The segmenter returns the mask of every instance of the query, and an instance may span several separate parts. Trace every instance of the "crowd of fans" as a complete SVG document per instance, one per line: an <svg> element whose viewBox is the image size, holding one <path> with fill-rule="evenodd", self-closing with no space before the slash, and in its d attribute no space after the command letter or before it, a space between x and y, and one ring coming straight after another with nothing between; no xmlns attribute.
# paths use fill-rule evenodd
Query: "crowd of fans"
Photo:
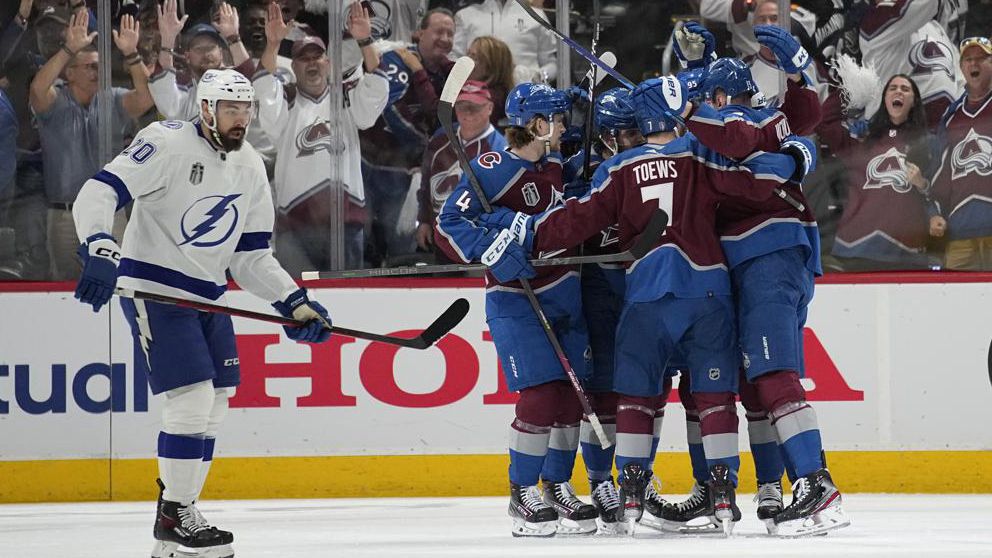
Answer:
<svg viewBox="0 0 992 558"><path fill-rule="evenodd" d="M587 66L573 56L573 76L560 75L556 41L513 0L376 0L360 3L311 0L112 0L112 60L99 60L96 0L19 0L0 10L0 279L74 280L80 272L71 208L82 183L101 167L100 133L110 127L111 155L127 147L135 131L155 119L194 119L196 81L207 69L232 66L254 81L260 110L247 138L267 162L277 210L275 253L291 273L332 268L334 251L343 246L345 267L372 267L445 260L433 247L432 219L462 172L449 141L439 129L436 104L454 59L468 54L477 66L455 104L460 139L470 156L503 147L504 99L514 85L528 80L563 85L580 79ZM815 59L805 77L819 91L824 117L817 130L822 162L805 187L819 220L827 270L992 269L992 113L992 46L983 28L992 12L986 0L794 0L788 27ZM635 80L679 70L671 55L671 34L676 20L697 19L716 35L718 54L745 60L762 92L752 103L776 103L782 86L774 57L755 41L753 25L779 23L779 0L682 0L670 2L603 1L594 19L591 0L572 0L571 34L588 45L598 20L602 33L598 49L615 51L619 69ZM334 69L328 55L327 5L344 4L342 69ZM110 64L113 87L99 88L100 64ZM555 1L531 0L553 20ZM341 183L329 180L332 157L339 164ZM331 98L342 102L337 121L331 122ZM371 17L354 17L361 3L371 8ZM118 212L118 230L126 224L126 212Z"/></svg>

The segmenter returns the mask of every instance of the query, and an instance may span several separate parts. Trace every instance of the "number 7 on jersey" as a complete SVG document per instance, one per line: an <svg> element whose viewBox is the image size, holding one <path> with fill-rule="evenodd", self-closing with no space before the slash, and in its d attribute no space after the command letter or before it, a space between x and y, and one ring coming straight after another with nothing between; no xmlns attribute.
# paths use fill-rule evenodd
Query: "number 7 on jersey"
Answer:
<svg viewBox="0 0 992 558"><path fill-rule="evenodd" d="M666 213L669 217L669 226L674 221L673 208L673 202L674 182L664 182L666 183L642 187L641 192L642 202L647 202L653 199L658 199L658 207Z"/></svg>

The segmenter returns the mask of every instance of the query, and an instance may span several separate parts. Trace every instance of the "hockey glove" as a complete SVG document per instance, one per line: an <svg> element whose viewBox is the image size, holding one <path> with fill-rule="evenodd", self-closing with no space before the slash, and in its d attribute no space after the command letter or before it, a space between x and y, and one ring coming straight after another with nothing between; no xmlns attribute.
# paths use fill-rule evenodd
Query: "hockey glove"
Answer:
<svg viewBox="0 0 992 558"><path fill-rule="evenodd" d="M810 140L804 137L795 135L790 135L785 138L780 147L780 152L788 155L792 157L795 163L795 171L790 180L799 183L810 173L814 171L816 167L816 156L817 154L815 144Z"/></svg>
<svg viewBox="0 0 992 558"><path fill-rule="evenodd" d="M788 74L800 74L811 64L811 59L806 50L788 31L777 26L769 25L754 26L754 33L758 42L769 49L775 56L781 69Z"/></svg>
<svg viewBox="0 0 992 558"><path fill-rule="evenodd" d="M715 48L716 42L713 34L698 22L688 21L677 27L673 44L674 51L683 68L694 68L707 66L715 57Z"/></svg>
<svg viewBox="0 0 992 558"><path fill-rule="evenodd" d="M863 119L850 119L845 124L851 137L857 139L862 139L867 137L869 130L869 120Z"/></svg>
<svg viewBox="0 0 992 558"><path fill-rule="evenodd" d="M330 328L332 323L327 310L319 303L308 298L306 290L301 288L288 296L285 301L273 303L272 305L282 316L306 322L300 326L283 326L287 336L294 341L310 343L321 343L329 339L331 332Z"/></svg>
<svg viewBox="0 0 992 558"><path fill-rule="evenodd" d="M104 233L99 233L86 239L85 243L81 245L77 251L84 264L83 270L73 296L85 304L92 304L94 312L98 312L103 305L108 303L114 293L117 277L118 266L121 258L120 248L113 237Z"/></svg>
<svg viewBox="0 0 992 558"><path fill-rule="evenodd" d="M501 283L505 283L516 280L533 278L537 274L528 260L528 253L516 242L512 233L508 229L500 230L492 229L487 235L487 239L491 242L480 258L481 263L487 265L493 276Z"/></svg>
<svg viewBox="0 0 992 558"><path fill-rule="evenodd" d="M516 212L504 207L494 207L491 213L483 214L479 216L479 221L488 228L501 229L508 230L517 244L522 245L525 251L530 252L533 244L533 234L531 216L521 212Z"/></svg>

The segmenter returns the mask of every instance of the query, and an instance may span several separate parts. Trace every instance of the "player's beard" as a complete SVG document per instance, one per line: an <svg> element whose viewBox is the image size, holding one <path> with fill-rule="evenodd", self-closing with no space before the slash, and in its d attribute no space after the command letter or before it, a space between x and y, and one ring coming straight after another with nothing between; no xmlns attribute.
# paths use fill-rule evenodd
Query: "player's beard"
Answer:
<svg viewBox="0 0 992 558"><path fill-rule="evenodd" d="M225 151L230 152L239 150L242 146L244 142L246 133L246 128L233 128L226 133L220 136L222 146ZM242 133L237 137L232 137L232 133L238 131Z"/></svg>

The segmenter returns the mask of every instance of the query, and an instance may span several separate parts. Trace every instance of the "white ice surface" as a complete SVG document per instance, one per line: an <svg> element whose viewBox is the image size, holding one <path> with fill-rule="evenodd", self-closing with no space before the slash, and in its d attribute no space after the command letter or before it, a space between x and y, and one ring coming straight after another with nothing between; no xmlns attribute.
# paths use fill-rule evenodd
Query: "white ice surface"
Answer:
<svg viewBox="0 0 992 558"><path fill-rule="evenodd" d="M696 556L710 558L760 557L765 558L840 556L847 558L865 556L992 557L992 495L845 495L844 503L853 525L823 537L788 540L763 537L764 528L755 517L749 494L738 497L745 516L732 539L662 535L642 527L634 538L583 537L525 540L510 537L505 498L287 500L203 502L201 509L212 523L235 532L237 558L263 558L452 556L597 558L647 556ZM150 556L154 502L134 503L0 505L0 558L138 558Z"/></svg>

